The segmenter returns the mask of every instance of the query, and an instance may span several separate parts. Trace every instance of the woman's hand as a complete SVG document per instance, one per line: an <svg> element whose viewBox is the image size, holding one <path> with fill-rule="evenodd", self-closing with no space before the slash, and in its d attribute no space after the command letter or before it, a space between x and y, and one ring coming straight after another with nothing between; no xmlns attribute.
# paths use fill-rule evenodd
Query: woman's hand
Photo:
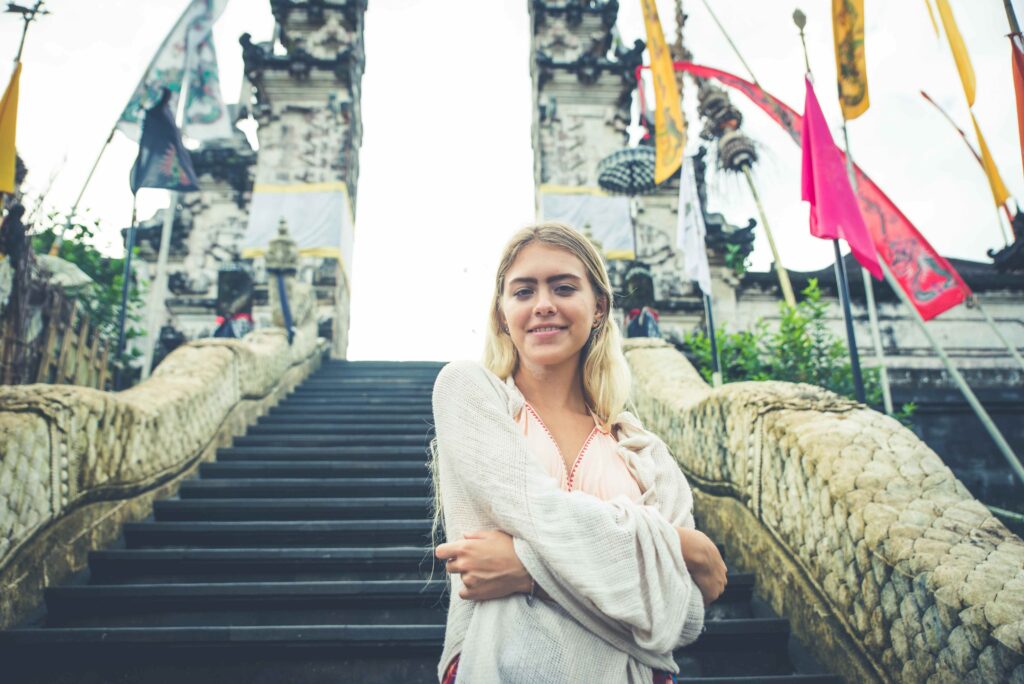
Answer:
<svg viewBox="0 0 1024 684"><path fill-rule="evenodd" d="M529 593L533 584L532 579L514 551L513 538L501 530L466 532L463 540L441 544L435 550L436 558L446 561L446 572L461 575L463 588L459 593L460 598L479 601L500 598L516 593Z"/></svg>
<svg viewBox="0 0 1024 684"><path fill-rule="evenodd" d="M695 529L677 528L684 561L691 576L701 592L706 607L722 594L727 583L727 568L716 546L707 535Z"/></svg>

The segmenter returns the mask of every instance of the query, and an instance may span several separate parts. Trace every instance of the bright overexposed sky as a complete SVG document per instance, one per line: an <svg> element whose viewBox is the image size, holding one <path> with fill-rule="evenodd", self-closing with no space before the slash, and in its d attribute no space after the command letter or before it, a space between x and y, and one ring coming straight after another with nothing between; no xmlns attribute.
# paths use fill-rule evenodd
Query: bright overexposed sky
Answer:
<svg viewBox="0 0 1024 684"><path fill-rule="evenodd" d="M527 0L372 0L366 13L366 66L362 92L363 142L360 159L350 350L351 358L476 358L482 347L482 328L499 250L511 232L534 218ZM924 88L966 129L970 127L965 100L948 46L934 34L923 2L866 0L866 38L871 109L849 125L853 157L944 255L984 261L986 249L1003 245L986 179L959 137L918 92ZM101 146L152 55L189 0L49 0L50 13L31 28L24 55L17 145L30 170L26 185L32 194L47 192L44 209L68 210ZM791 15L797 5L808 15L807 38L820 101L839 138L829 0L802 0L798 3L756 0L709 0L764 88L802 112L804 59ZM950 0L978 76L975 113L1010 192L1019 199L1024 192L1005 12L1000 1ZM799 200L800 155L790 138L740 94L732 94L745 116L744 129L759 143L761 158L756 174L784 264L799 271L819 268L831 263L831 246L808 237L806 209ZM104 157L79 209L101 220L100 248L120 254L120 230L130 218L128 175L137 147L118 133ZM257 41L269 39L273 25L268 0L231 0L215 31L225 100L237 101L242 70L238 35L249 31ZM699 0L685 0L687 43L698 62L747 76ZM756 214L745 186L734 176L715 172L709 176L710 204L739 225ZM638 0L620 0L619 28L627 45L643 34ZM22 22L16 15L0 14L0 59L13 59ZM141 218L166 205L167 192L146 189L139 194ZM700 144L693 91L685 93L693 148ZM675 29L673 0L657 0L669 41ZM771 259L761 236L753 258L754 268L766 269ZM6 82L9 67L0 67L0 82Z"/></svg>

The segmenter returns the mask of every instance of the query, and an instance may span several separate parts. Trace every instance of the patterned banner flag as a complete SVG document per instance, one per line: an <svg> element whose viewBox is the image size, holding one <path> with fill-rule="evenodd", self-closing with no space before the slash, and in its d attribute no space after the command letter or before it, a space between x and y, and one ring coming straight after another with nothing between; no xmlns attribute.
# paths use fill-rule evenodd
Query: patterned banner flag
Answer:
<svg viewBox="0 0 1024 684"><path fill-rule="evenodd" d="M130 175L130 185L132 193L136 194L140 188L156 188L180 191L198 191L198 181L189 155L182 143L169 106L170 93L166 90L163 97L159 103L147 111L142 126L142 134L139 146L139 153Z"/></svg>
<svg viewBox="0 0 1024 684"><path fill-rule="evenodd" d="M164 89L171 93L170 106L172 112L177 111L178 99L187 76L187 88L186 103L182 128L185 134L196 140L207 140L230 137L232 128L221 94L216 56L213 43L212 27L226 6L228 0L192 0L163 42L121 115L116 127L133 140L139 140L141 133L140 123L145 111L159 100Z"/></svg>
<svg viewBox="0 0 1024 684"><path fill-rule="evenodd" d="M676 83L672 57L666 44L657 10L655 0L641 0L645 24L656 105L655 114L655 146L656 150L655 183L660 184L670 177L680 168L686 141L685 126L682 114L680 94Z"/></svg>
<svg viewBox="0 0 1024 684"><path fill-rule="evenodd" d="M22 66L19 61L15 66L11 78L0 102L0 193L13 193L15 188L16 162L16 130L20 75Z"/></svg>
<svg viewBox="0 0 1024 684"><path fill-rule="evenodd" d="M964 301L973 293L949 262L936 251L883 191L855 165L860 209L880 259L885 262L924 319L929 320ZM680 69L702 78L712 78L747 95L758 106L787 131L797 144L801 144L803 121L798 113L756 85L730 73L690 63L684 63Z"/></svg>
<svg viewBox="0 0 1024 684"><path fill-rule="evenodd" d="M868 90L866 62L863 0L832 0L833 26L839 97L844 119L853 120L865 112L870 104Z"/></svg>
<svg viewBox="0 0 1024 684"><path fill-rule="evenodd" d="M697 283L705 295L711 296L711 280L706 248L706 227L697 189L696 177L692 161L684 157L681 171L678 210L677 235L677 245L682 249L684 258L684 273L688 279Z"/></svg>

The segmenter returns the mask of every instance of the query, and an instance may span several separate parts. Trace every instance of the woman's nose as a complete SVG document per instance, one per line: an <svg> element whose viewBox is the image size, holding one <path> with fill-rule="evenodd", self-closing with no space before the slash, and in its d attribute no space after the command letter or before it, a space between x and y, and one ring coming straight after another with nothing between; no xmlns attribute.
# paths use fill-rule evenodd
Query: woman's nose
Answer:
<svg viewBox="0 0 1024 684"><path fill-rule="evenodd" d="M535 306L534 313L538 315L546 315L554 312L555 308L551 300L549 295L541 293L538 298Z"/></svg>

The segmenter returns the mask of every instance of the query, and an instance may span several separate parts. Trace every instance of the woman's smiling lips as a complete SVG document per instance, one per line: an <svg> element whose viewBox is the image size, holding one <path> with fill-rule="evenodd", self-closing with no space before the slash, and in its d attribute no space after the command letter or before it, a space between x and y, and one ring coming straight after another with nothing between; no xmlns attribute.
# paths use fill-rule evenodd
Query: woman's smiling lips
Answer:
<svg viewBox="0 0 1024 684"><path fill-rule="evenodd" d="M532 335L538 338L543 339L550 338L567 329L563 326L538 326L527 330L528 334Z"/></svg>

